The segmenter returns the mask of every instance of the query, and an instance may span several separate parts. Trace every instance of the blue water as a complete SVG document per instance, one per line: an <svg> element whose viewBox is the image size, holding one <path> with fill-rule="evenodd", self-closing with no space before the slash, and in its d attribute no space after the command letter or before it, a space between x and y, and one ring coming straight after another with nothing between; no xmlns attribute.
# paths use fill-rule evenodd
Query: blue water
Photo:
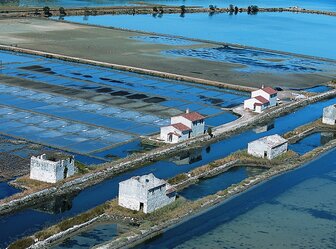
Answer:
<svg viewBox="0 0 336 249"><path fill-rule="evenodd" d="M146 31L210 40L214 41L243 44L251 46L295 53L336 59L336 43L332 42L336 37L336 32L330 32L336 29L336 17L330 16L289 13L259 13L256 15L248 15L244 13L234 16L226 14L218 14L211 16L203 13L193 14L186 14L184 18L177 14L164 15L160 18L155 18L151 15L117 15L89 16L88 19L83 19L83 16L66 16L65 20L84 23Z"/></svg>
<svg viewBox="0 0 336 249"><path fill-rule="evenodd" d="M320 146L325 144L330 141L334 139L336 139L336 133L332 132L317 132L319 133L314 133L293 144L289 144L289 149L294 151L300 154L301 155L306 153Z"/></svg>
<svg viewBox="0 0 336 249"><path fill-rule="evenodd" d="M67 239L57 246L51 247L55 249L72 248L90 248L98 244L108 241L112 239L119 234L118 229L118 225L116 224L102 224L97 226L96 226L91 230L88 233L87 231L79 233L78 235L72 237Z"/></svg>
<svg viewBox="0 0 336 249"><path fill-rule="evenodd" d="M214 48L206 48L184 49L165 50L162 53L168 56L185 57L193 58L210 61L217 61L227 63L232 63L241 65L245 68L238 68L233 70L240 72L251 73L300 73L304 74L311 73L319 73L332 71L336 69L336 65L331 63L285 55L283 55L255 50L247 49L241 49L230 47L218 47ZM320 86L306 90L317 92L325 90L327 87Z"/></svg>
<svg viewBox="0 0 336 249"><path fill-rule="evenodd" d="M336 222L335 192L336 182L336 149L305 166L272 179L271 180L237 196L207 212L193 218L134 248L185 248L259 248L331 248L336 248L335 234Z"/></svg>
<svg viewBox="0 0 336 249"><path fill-rule="evenodd" d="M144 0L143 2L152 4L154 3L168 5L177 5L202 6L207 7L210 5L215 5L219 7L226 7L230 5L230 4L234 4L240 7L246 7L250 5L257 5L260 7L282 7L299 6L303 8L312 9L317 9L335 11L336 9L336 3L332 0L321 0L317 1L313 0L237 0L233 1L213 0ZM48 6L78 7L93 6L112 6L133 5L139 1L135 0L55 0L51 1L45 0L9 0L4 3L0 2L0 5L23 6L39 6L43 7L47 5Z"/></svg>
<svg viewBox="0 0 336 249"><path fill-rule="evenodd" d="M179 191L179 195L180 195L189 200L196 200L203 197L214 194L221 190L223 190L227 188L233 184L236 184L242 181L248 177L254 176L254 175L262 173L266 169L257 168L245 167L236 167L232 168L225 172L217 176L210 178L205 179L201 179L198 183Z"/></svg>
<svg viewBox="0 0 336 249"><path fill-rule="evenodd" d="M317 93L321 93L329 91L331 88L332 87L324 86L317 86L315 87L310 88L304 90L306 91L309 92Z"/></svg>
<svg viewBox="0 0 336 249"><path fill-rule="evenodd" d="M2 199L12 195L19 192L21 191L17 189L13 187L12 187L6 182L0 182L0 199Z"/></svg>
<svg viewBox="0 0 336 249"><path fill-rule="evenodd" d="M175 38L169 37L156 36L152 35L154 36L139 36L129 37L132 39L146 43L157 44L169 45L180 46L186 46L195 45L199 44L199 43L182 39Z"/></svg>
<svg viewBox="0 0 336 249"><path fill-rule="evenodd" d="M136 149L132 143L142 135L158 133L160 126L168 125L170 117L181 113L188 109L198 112L206 116L216 117L216 124L228 123L238 117L229 112L223 111L220 107L234 106L240 104L248 97L246 93L221 89L209 86L202 86L185 82L168 80L115 70L49 59L41 57L7 52L0 52L0 59L3 63L2 74L18 78L22 78L53 86L62 87L67 89L56 94L47 92L23 87L0 84L0 118L2 122L0 131L8 135L19 137L53 147L66 149L72 152L82 154L95 154L105 156L104 151L109 151L113 145L119 157L127 155L126 151ZM42 85L33 85L38 89ZM64 92L65 96L58 96ZM214 125L210 120L209 125ZM68 96L69 91L73 94Z"/></svg>
<svg viewBox="0 0 336 249"><path fill-rule="evenodd" d="M121 174L94 186L87 188L74 197L71 209L62 213L53 214L47 213L43 213L29 209L26 209L19 212L1 217L0 222L0 227L8 228L0 234L0 247L6 245L12 241L25 235L30 234L42 228L48 224L53 224L60 220L77 214L103 203L108 200L115 198L118 192L118 183L133 176L154 173L157 177L165 179L170 178L180 173L187 172L197 167L226 156L235 151L246 148L247 143L261 137L277 133L281 134L307 123L320 118L324 107L336 103L336 99L330 99L330 100L318 103L308 106L288 115L279 118L274 121L274 128L266 132L257 134L252 131L248 131L213 144L202 149L201 155L203 160L197 160L193 162L188 161L186 164L176 164L171 161L161 161Z"/></svg>

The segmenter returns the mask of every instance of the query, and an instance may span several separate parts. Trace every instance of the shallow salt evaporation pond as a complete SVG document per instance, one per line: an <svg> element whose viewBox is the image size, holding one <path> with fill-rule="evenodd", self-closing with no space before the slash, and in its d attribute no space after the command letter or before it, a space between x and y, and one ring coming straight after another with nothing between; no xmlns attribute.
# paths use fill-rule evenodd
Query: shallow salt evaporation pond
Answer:
<svg viewBox="0 0 336 249"><path fill-rule="evenodd" d="M3 62L1 91L0 96L0 117L3 122L0 131L6 134L23 138L50 146L59 147L77 153L96 155L103 158L111 152L115 151L114 157L124 157L129 150L142 150L138 140L140 136L158 133L160 127L168 124L170 117L181 113L188 109L192 111L197 111L206 116L217 118L214 122L209 119L208 125L212 126L230 122L238 117L220 108L234 106L240 104L248 97L246 93L213 87L166 80L130 73L90 66L47 59L29 55L0 52L0 58ZM123 145L124 151L110 150Z"/></svg>
<svg viewBox="0 0 336 249"><path fill-rule="evenodd" d="M214 194L221 190L223 190L229 187L234 184L238 183L249 177L251 177L259 174L266 170L266 169L254 167L238 166L240 167L234 167L223 173L216 176L210 178L202 179L196 184L190 186L178 192L178 194L185 198L189 200L196 200L206 196Z"/></svg>
<svg viewBox="0 0 336 249"><path fill-rule="evenodd" d="M237 15L221 14L209 15L204 13L186 14L183 18L178 14L170 14L164 15L160 18L155 18L151 15L111 15L91 16L84 18L81 16L68 16L63 19L69 21L107 26L167 34L223 42L234 43L295 53L336 59L336 45L332 42L336 37L336 33L329 30L336 30L336 18L332 16L305 14L297 13L277 12L275 13L259 13L256 15L249 15L242 13Z"/></svg>
<svg viewBox="0 0 336 249"><path fill-rule="evenodd" d="M334 139L336 139L336 133L334 132L319 132L308 135L301 140L293 144L289 144L289 149L294 151L300 154L301 155L306 153L322 145L324 145L330 141Z"/></svg>
<svg viewBox="0 0 336 249"><path fill-rule="evenodd" d="M175 158L159 161L121 174L91 187L85 189L72 198L72 206L63 212L59 213L47 213L36 210L26 209L19 212L1 217L0 222L0 226L5 226L7 229L0 234L0 246L5 246L12 241L25 235L31 234L41 229L47 224L53 224L65 218L70 217L94 207L116 197L118 192L118 183L133 176L152 173L157 177L165 179L171 178L178 174L189 171L195 168L226 156L233 152L247 147L247 143L264 136L278 133L282 134L321 117L323 108L336 103L336 99L331 99L326 101L316 103L300 109L293 113L277 118L274 122L274 127L270 130L260 133L256 133L251 130L217 142L200 150L201 157L196 154L200 152L191 153L188 157L192 160L186 160L185 156L179 157L181 153Z"/></svg>
<svg viewBox="0 0 336 249"><path fill-rule="evenodd" d="M134 248L182 248L186 249L193 248L278 248L291 248L295 249L304 248L335 248L336 211L335 207L336 197L334 189L336 188L336 150L333 150L305 166L274 178L269 181L239 195L216 207L183 223Z"/></svg>

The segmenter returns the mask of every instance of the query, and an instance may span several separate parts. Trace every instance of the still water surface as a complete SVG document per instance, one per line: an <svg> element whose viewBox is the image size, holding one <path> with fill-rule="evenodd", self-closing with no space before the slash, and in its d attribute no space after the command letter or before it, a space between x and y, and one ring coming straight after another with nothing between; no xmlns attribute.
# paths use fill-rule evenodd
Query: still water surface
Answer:
<svg viewBox="0 0 336 249"><path fill-rule="evenodd" d="M336 59L336 43L330 41L336 40L336 32L330 32L336 29L336 18L332 16L292 13L259 13L256 15L247 15L245 12L237 15L222 14L218 14L210 16L204 13L197 13L195 14L186 14L183 18L178 14L172 14L152 17L152 15L114 15L90 16L86 18L82 16L68 16L64 19L69 21L122 28L167 34L215 41L241 44L251 46L295 53Z"/></svg>
<svg viewBox="0 0 336 249"><path fill-rule="evenodd" d="M91 187L87 188L76 195L71 197L73 202L60 210L64 212L47 212L38 207L23 210L14 214L3 216L0 220L0 227L6 227L6 230L0 233L0 247L3 247L12 241L25 235L30 234L48 225L54 224L62 219L72 216L87 210L105 202L106 201L116 197L118 190L118 183L133 176L154 173L157 177L165 179L170 178L183 172L187 172L196 167L226 156L235 151L246 148L247 143L261 137L277 133L282 134L304 124L320 118L323 108L332 104L336 104L336 99L330 99L330 100L313 104L288 115L279 118L274 121L274 128L266 132L260 133L249 131L215 143L202 149L201 156L198 160L189 160L174 158L174 161L168 160L160 161L122 174ZM51 211L56 206L60 204L52 200L49 202Z"/></svg>
<svg viewBox="0 0 336 249"><path fill-rule="evenodd" d="M336 189L336 149L305 166L275 178L246 192L203 214L193 218L155 238L140 245L135 248L178 248L182 249L201 248L280 248L291 248L295 249L302 248L336 248L335 234L336 224Z"/></svg>

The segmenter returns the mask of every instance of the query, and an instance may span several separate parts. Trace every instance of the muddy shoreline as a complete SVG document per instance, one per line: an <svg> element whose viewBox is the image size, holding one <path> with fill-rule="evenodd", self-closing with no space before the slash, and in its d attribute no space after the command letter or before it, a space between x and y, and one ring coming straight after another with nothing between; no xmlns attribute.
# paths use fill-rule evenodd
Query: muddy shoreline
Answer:
<svg viewBox="0 0 336 249"><path fill-rule="evenodd" d="M261 86L261 82L267 82L268 86L286 88L307 88L322 84L335 78L336 74L331 68L336 66L336 60L299 55L255 48L248 46L193 39L187 39L183 37L111 28L107 27L72 23L63 21L51 20L40 18L19 18L17 19L0 19L0 39L2 44L7 47L12 47L12 51L20 52L19 48L35 51L45 51L44 54L57 54L75 58L82 58L88 61L98 62L103 67L108 64L119 65L118 69L126 71L130 68L142 69L135 71L141 74L147 74L154 71L159 73L152 76L167 77L173 79L190 81L195 83L214 82L219 86L244 86L248 89ZM248 73L241 69L248 69L254 66L253 61L263 61L255 56L251 63L244 63L244 56L241 57L241 63L234 63L227 61L206 60L195 57L183 57L166 55L165 51L176 50L180 51L196 49L208 51L221 48L226 46L238 52L242 50L244 54L250 50L260 53L267 52L277 55L288 57L287 62L290 58L299 59L316 60L316 63L321 64L321 68L314 68L315 72L293 71L276 71L276 69L261 68L254 72ZM187 45L178 44L165 44L144 42L132 38L146 36L156 36L162 39L179 39L188 43ZM331 63L330 67L326 65L329 61Z"/></svg>

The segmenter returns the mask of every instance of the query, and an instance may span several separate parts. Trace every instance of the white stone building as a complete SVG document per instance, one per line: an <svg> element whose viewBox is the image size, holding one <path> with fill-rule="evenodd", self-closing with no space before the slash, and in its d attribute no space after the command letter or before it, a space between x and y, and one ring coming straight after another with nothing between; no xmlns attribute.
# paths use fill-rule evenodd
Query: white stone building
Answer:
<svg viewBox="0 0 336 249"><path fill-rule="evenodd" d="M48 156L44 154L36 157L34 156L31 157L30 170L30 179L32 179L50 183L55 183L66 178L71 176L75 174L74 158L73 156L69 157L61 157L58 155Z"/></svg>
<svg viewBox="0 0 336 249"><path fill-rule="evenodd" d="M204 121L205 117L200 114L196 112L191 112L190 114L188 110L184 114L172 117L171 120L171 125L162 127L161 126L160 139L168 143L175 143L180 142L199 135L204 134L205 128L205 123Z"/></svg>
<svg viewBox="0 0 336 249"><path fill-rule="evenodd" d="M335 125L336 123L336 105L330 105L332 106L325 107L323 110L323 115L322 122L325 124L331 125Z"/></svg>
<svg viewBox="0 0 336 249"><path fill-rule="evenodd" d="M176 197L176 192L174 188L169 185L166 181L156 178L152 173L147 175L133 177L127 180L123 181L119 183L119 191L118 204L123 207L133 210L139 211L143 211L145 213L149 213L171 203L175 201Z"/></svg>
<svg viewBox="0 0 336 249"><path fill-rule="evenodd" d="M244 109L248 109L258 113L260 113L266 109L267 108L271 107L276 106L277 102L277 91L270 87L264 87L260 89L252 92L251 94L251 98L244 101Z"/></svg>
<svg viewBox="0 0 336 249"><path fill-rule="evenodd" d="M248 143L248 154L252 155L256 157L264 158L268 158L270 160L284 153L288 150L288 141L280 136L276 134L276 135L267 136L259 139L252 142Z"/></svg>

